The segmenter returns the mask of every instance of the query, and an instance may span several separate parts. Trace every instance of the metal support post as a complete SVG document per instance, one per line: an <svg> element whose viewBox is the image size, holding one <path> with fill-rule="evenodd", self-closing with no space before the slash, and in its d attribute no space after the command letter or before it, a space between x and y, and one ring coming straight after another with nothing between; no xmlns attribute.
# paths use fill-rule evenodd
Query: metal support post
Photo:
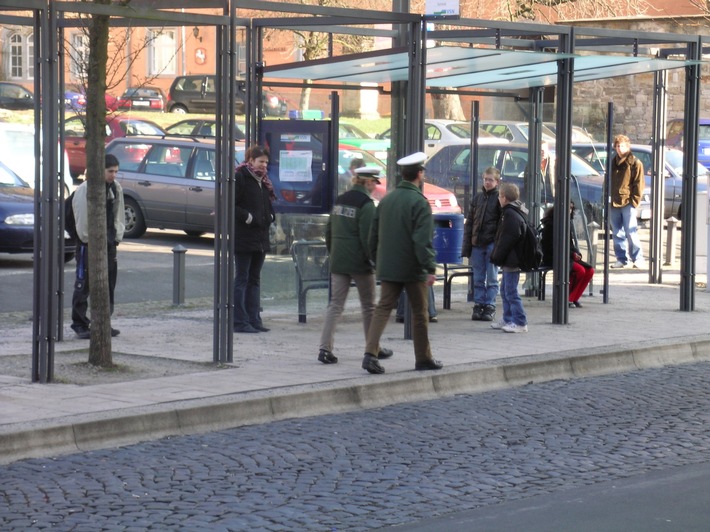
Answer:
<svg viewBox="0 0 710 532"><path fill-rule="evenodd" d="M675 243L677 233L676 229L679 221L675 217L671 217L666 220L667 225L666 234L666 245L664 265L673 265L676 259L675 255L676 241Z"/></svg>
<svg viewBox="0 0 710 532"><path fill-rule="evenodd" d="M172 249L173 255L173 305L182 305L185 301L185 258L187 249L181 245L177 245Z"/></svg>
<svg viewBox="0 0 710 532"><path fill-rule="evenodd" d="M588 256L590 264L596 269L596 261L598 249L599 233L600 225L594 221L591 221L587 226L590 237L590 247ZM590 296L594 296L594 291L593 286L594 282L592 278L588 287Z"/></svg>

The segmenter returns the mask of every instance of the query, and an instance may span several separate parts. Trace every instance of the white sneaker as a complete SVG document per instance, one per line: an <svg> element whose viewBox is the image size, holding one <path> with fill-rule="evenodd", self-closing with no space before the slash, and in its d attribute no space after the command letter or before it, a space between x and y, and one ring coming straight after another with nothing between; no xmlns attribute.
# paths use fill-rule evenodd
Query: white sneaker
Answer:
<svg viewBox="0 0 710 532"><path fill-rule="evenodd" d="M514 323L509 323L501 328L502 331L508 333L525 333L529 331L527 325L518 325Z"/></svg>
<svg viewBox="0 0 710 532"><path fill-rule="evenodd" d="M499 321L491 323L490 326L493 329L502 329L506 324L506 322L501 318Z"/></svg>
<svg viewBox="0 0 710 532"><path fill-rule="evenodd" d="M610 265L610 268L617 269L621 269L625 268L626 265L623 263L619 261L616 261L614 264Z"/></svg>
<svg viewBox="0 0 710 532"><path fill-rule="evenodd" d="M643 259L637 259L633 264L633 268L639 269L643 269L646 268L646 261Z"/></svg>

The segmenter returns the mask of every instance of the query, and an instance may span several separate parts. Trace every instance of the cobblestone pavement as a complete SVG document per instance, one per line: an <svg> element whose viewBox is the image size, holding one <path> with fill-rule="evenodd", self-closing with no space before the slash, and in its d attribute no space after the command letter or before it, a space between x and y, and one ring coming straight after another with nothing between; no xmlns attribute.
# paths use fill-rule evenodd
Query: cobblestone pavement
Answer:
<svg viewBox="0 0 710 532"><path fill-rule="evenodd" d="M286 421L195 436L173 438L119 449L96 451L50 459L27 460L0 467L0 530L48 529L85 531L108 530L365 530L399 524L667 468L708 462L710 447L710 363L701 363L601 377L530 385L520 388L352 413Z"/></svg>

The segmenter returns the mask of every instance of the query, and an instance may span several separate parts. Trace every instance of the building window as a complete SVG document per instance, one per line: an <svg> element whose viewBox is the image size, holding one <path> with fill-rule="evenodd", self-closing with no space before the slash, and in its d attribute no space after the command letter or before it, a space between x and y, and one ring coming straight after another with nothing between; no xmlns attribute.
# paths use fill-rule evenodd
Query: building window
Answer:
<svg viewBox="0 0 710 532"><path fill-rule="evenodd" d="M69 53L70 63L69 67L72 77L77 80L82 80L86 79L89 54L89 40L88 35L81 33L74 33L71 37Z"/></svg>
<svg viewBox="0 0 710 532"><path fill-rule="evenodd" d="M147 41L149 61L148 62L148 76L173 75L176 73L176 60L177 48L176 31L173 29L160 28L147 30Z"/></svg>
<svg viewBox="0 0 710 532"><path fill-rule="evenodd" d="M32 34L25 36L19 33L15 33L10 36L9 42L10 44L10 59L9 78L15 80L30 80L34 79L34 39Z"/></svg>

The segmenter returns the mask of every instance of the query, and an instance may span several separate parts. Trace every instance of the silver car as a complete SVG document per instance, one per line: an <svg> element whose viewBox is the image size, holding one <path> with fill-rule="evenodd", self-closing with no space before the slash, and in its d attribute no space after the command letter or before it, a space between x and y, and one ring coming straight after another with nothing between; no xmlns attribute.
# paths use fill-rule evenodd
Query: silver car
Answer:
<svg viewBox="0 0 710 532"><path fill-rule="evenodd" d="M191 237L214 232L215 188L215 139L140 137L126 137L113 140L106 148L106 152L115 155L119 161L119 171L117 178L123 189L125 202L126 238L138 238L143 235L148 227L182 230ZM244 157L244 147L240 143L235 152L235 165Z"/></svg>

